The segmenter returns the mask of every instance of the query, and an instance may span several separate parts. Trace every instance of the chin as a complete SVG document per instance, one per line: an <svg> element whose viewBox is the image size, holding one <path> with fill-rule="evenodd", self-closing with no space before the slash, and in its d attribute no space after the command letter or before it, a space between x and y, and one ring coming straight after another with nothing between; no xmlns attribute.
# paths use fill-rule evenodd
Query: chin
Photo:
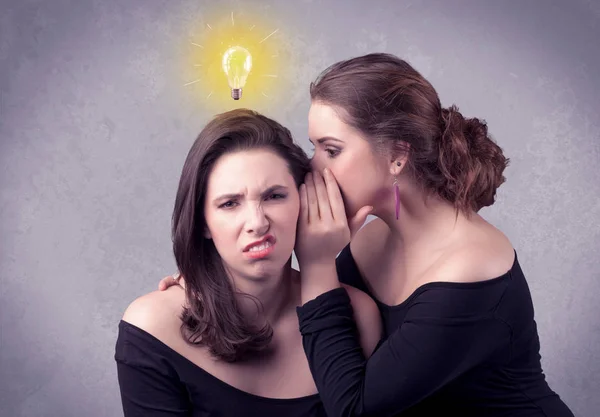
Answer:
<svg viewBox="0 0 600 417"><path fill-rule="evenodd" d="M346 203L345 201L344 208L345 206L346 217L349 219L355 216L358 211L362 206L354 204L350 202Z"/></svg>
<svg viewBox="0 0 600 417"><path fill-rule="evenodd" d="M355 202L356 200L351 197L340 188L341 193L345 211L347 218L349 218L353 217L361 206L358 206Z"/></svg>
<svg viewBox="0 0 600 417"><path fill-rule="evenodd" d="M388 196L387 194L380 199L378 193L356 193L355 189L355 196L350 193L342 193L343 200L347 218L349 219L355 216L358 211L362 208L367 206L371 206L375 207L377 206L376 202L380 201L384 201Z"/></svg>
<svg viewBox="0 0 600 417"><path fill-rule="evenodd" d="M259 263L248 269L247 273L247 277L258 280L262 280L267 279L279 277L282 272L283 266L279 265L263 263Z"/></svg>
<svg viewBox="0 0 600 417"><path fill-rule="evenodd" d="M255 260L251 262L247 269L250 276L256 276L257 278L267 276L272 276L280 274L287 265L288 258L284 259L282 256L272 255L274 256L265 259Z"/></svg>

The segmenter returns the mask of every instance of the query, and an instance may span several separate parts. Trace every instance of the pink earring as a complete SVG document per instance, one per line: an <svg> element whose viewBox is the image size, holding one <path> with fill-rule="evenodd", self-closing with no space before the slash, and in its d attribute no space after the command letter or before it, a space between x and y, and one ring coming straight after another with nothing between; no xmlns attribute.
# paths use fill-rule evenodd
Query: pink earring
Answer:
<svg viewBox="0 0 600 417"><path fill-rule="evenodd" d="M397 181L397 180L394 181L395 195L395 215L397 220L399 219L400 199L400 194L399 187Z"/></svg>
<svg viewBox="0 0 600 417"><path fill-rule="evenodd" d="M393 183L394 187L395 197L395 212L396 220L400 219L399 218L400 200L400 192L397 180L397 178L395 178ZM400 161L396 162L397 166L401 166L401 165Z"/></svg>

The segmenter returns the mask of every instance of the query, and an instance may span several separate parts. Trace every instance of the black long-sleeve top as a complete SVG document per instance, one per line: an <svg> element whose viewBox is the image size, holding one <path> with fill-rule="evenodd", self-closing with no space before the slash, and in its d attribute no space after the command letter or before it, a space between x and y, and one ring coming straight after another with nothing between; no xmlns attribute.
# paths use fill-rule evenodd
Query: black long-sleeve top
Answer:
<svg viewBox="0 0 600 417"><path fill-rule="evenodd" d="M125 417L256 417L326 417L318 394L303 397L287 399L267 398L251 394L236 388L217 378L175 351L147 332L125 321L120 321L115 356L122 402Z"/></svg>
<svg viewBox="0 0 600 417"><path fill-rule="evenodd" d="M304 347L317 387L329 417L372 416L522 416L573 417L572 413L547 384L540 364L539 343L530 291L516 257L512 268L504 275L491 280L471 283L429 283L419 287L404 303L390 307L375 299L364 283L348 245L336 259L338 275L341 282L359 288L374 298L380 310L384 326L384 335L370 359L366 360L359 346L349 298L344 288L331 290L297 308Z"/></svg>

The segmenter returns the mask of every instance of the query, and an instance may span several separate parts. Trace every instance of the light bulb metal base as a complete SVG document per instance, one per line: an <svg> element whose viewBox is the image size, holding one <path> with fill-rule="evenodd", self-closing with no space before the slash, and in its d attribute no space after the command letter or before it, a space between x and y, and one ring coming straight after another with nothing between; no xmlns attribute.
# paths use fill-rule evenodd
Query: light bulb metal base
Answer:
<svg viewBox="0 0 600 417"><path fill-rule="evenodd" d="M234 100L238 100L241 98L242 94L242 89L240 88L235 88L231 90L231 96Z"/></svg>

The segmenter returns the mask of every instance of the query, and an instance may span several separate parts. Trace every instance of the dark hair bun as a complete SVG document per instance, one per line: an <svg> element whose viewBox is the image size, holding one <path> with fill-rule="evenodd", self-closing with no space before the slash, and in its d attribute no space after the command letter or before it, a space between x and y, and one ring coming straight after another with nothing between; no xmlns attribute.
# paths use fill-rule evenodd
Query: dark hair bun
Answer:
<svg viewBox="0 0 600 417"><path fill-rule="evenodd" d="M502 150L489 136L486 122L477 118L471 118L465 119L456 106L454 105L442 111L443 130L439 146L439 167L447 182L437 190L440 194L460 208L478 211L483 207L492 205L495 200L496 190L506 180L502 173L510 161L503 154Z"/></svg>

